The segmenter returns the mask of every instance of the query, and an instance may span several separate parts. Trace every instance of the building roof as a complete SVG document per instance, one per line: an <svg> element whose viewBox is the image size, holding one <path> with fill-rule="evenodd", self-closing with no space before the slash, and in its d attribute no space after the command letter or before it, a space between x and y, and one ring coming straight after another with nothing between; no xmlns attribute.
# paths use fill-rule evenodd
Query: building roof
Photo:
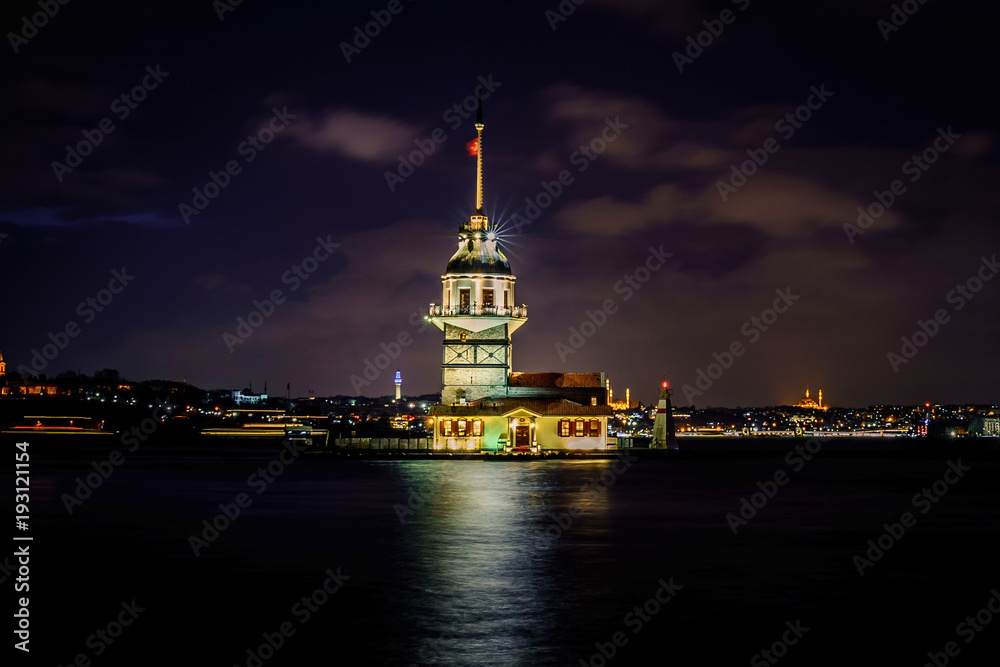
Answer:
<svg viewBox="0 0 1000 667"><path fill-rule="evenodd" d="M459 248L449 261L446 270L446 274L488 274L511 275L511 268L507 259L497 247L496 241L470 238L461 242Z"/></svg>
<svg viewBox="0 0 1000 667"><path fill-rule="evenodd" d="M547 387L570 388L602 388L602 374L598 372L594 373L558 373L554 372L542 373L514 372L510 374L509 385L516 387Z"/></svg>
<svg viewBox="0 0 1000 667"><path fill-rule="evenodd" d="M542 416L610 416L614 413L608 405L584 405L564 399L538 398L485 398L465 404L457 405L435 405L430 408L430 416L504 416L521 408Z"/></svg>

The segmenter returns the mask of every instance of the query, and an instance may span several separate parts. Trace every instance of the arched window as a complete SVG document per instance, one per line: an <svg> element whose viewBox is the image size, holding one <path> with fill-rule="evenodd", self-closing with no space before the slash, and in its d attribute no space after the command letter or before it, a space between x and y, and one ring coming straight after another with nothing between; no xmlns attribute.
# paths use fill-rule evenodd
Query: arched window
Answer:
<svg viewBox="0 0 1000 667"><path fill-rule="evenodd" d="M473 436L477 437L481 437L483 434L483 421L478 419L472 422L472 432Z"/></svg>
<svg viewBox="0 0 1000 667"><path fill-rule="evenodd" d="M467 423L466 419L459 419L458 422L458 436L462 436L466 435Z"/></svg>
<svg viewBox="0 0 1000 667"><path fill-rule="evenodd" d="M575 437L582 437L585 435L584 430L584 422L581 418L575 421Z"/></svg>

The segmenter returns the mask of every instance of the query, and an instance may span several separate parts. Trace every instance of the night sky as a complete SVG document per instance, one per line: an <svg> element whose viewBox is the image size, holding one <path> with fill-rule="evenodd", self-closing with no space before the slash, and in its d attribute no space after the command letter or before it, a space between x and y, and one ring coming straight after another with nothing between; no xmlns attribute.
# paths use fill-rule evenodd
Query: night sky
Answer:
<svg viewBox="0 0 1000 667"><path fill-rule="evenodd" d="M420 319L441 297L440 278L475 202L475 163L465 146L476 134L466 105L483 93L486 207L517 277L517 302L528 305L529 322L513 335L515 371L606 371L618 394L653 401L661 378L670 379L681 405L703 371L697 407L794 403L808 384L831 404L995 402L1000 318L997 134L995 86L997 3L935 0L902 3L913 15L882 1L816 2L604 0L550 2L363 2L121 3L52 1L56 15L43 18L37 2L4 3L0 111L3 183L0 198L0 348L10 371L31 364L33 350L64 343L43 369L46 374L116 368L129 379L182 379L205 388L263 388L292 396L389 393L398 367L408 395L440 391L441 334ZM367 386L357 381L385 349L399 356ZM239 338L238 317L259 323Z"/></svg>

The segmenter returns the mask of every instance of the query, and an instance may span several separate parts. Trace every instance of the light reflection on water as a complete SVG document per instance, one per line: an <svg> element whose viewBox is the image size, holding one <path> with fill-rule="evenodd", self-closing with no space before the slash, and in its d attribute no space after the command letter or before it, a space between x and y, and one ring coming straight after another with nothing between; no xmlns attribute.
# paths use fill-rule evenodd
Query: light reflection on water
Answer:
<svg viewBox="0 0 1000 667"><path fill-rule="evenodd" d="M883 525L910 507L913 493L941 475L945 459L842 455L840 443L831 443L735 536L724 518L777 469L788 469L781 450L762 457L640 462L611 477L614 461L298 461L283 474L197 559L191 553L188 536L241 492L262 460L199 458L130 458L71 516L60 499L91 471L91 457L32 461L32 518L40 577L36 589L39 627L60 627L59 638L39 647L56 665L77 655L99 616L111 613L124 598L148 600L151 615L100 664L138 664L155 644L165 664L184 664L191 646L203 646L199 664L245 664L245 649L289 617L289 605L319 584L327 568L342 568L352 579L266 666L316 664L315 656L349 657L349 650L364 650L364 665L576 665L616 631L626 631L629 644L608 666L663 664L744 664L786 620L809 617L819 630L782 664L828 664L831 655L850 665L851 648L884 636L884 618L892 619L894 634L910 637L950 628L995 582L996 507L1000 505L1000 466L994 459L972 460L973 470L862 580L850 560ZM672 578L685 589L637 634L622 621L628 611L654 594L659 580ZM411 491L423 500L399 520ZM887 664L903 664L886 644ZM919 662L922 647L914 646L907 657Z"/></svg>
<svg viewBox="0 0 1000 667"><path fill-rule="evenodd" d="M589 524L593 531L596 516L606 513L609 494L594 490L587 494L579 488L587 481L596 480L609 466L608 460L561 464L529 463L430 462L406 465L399 472L407 488L418 491L417 509L405 519L404 546L413 556L416 578L422 587L414 614L426 639L417 656L437 665L526 665L543 658L549 626L559 604L549 574L557 566L560 553L554 540L543 538L545 529L556 525L556 514L570 531L568 506L579 506L572 524ZM564 488L557 484L556 469L573 467L572 484ZM569 502L557 500L554 495L565 495ZM601 544L600 534L591 534Z"/></svg>

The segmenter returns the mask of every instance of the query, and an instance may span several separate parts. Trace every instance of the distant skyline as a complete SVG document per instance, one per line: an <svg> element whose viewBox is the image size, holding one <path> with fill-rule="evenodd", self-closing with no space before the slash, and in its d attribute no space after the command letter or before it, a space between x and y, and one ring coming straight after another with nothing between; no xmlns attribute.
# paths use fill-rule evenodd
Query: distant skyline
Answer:
<svg viewBox="0 0 1000 667"><path fill-rule="evenodd" d="M1000 331L997 117L986 93L1000 8L992 2L927 3L901 15L894 0L812 3L593 0L580 4L553 2L265 4L68 3L41 21L38 2L13 2L4 8L0 112L4 185L0 192L0 348L9 371L33 364L47 374L115 368L128 378L186 379L201 388L292 385L293 393L392 395L394 371L401 369L406 395L440 392L441 335L421 319L441 294L440 279L476 197L471 99L484 97L485 204L517 280L517 301L528 306L528 321L512 339L515 371L606 372L618 395L650 403L665 376L679 406L794 405L808 386L832 405L996 403Z"/></svg>

